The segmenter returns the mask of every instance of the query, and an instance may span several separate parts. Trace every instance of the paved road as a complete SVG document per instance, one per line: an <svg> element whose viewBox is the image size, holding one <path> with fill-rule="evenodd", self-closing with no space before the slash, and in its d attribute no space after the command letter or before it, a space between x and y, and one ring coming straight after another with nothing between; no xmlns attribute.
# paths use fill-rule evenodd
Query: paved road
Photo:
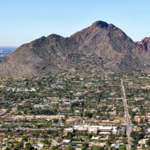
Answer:
<svg viewBox="0 0 150 150"><path fill-rule="evenodd" d="M127 150L130 150L131 146L130 140L131 140L130 134L132 131L132 126L133 128L131 121L130 122L130 117L128 111L126 100L125 92L122 78L121 81L121 87L123 95L123 102L125 114L125 124L127 128L127 130L128 144L126 146Z"/></svg>
<svg viewBox="0 0 150 150"><path fill-rule="evenodd" d="M57 132L58 131L57 128L49 128L39 129L31 128L23 127L19 127L17 128L9 128L9 129L9 130L14 132L19 131L43 131L44 130L49 131L49 130ZM0 131L7 131L8 129L8 128L4 128L0 128Z"/></svg>

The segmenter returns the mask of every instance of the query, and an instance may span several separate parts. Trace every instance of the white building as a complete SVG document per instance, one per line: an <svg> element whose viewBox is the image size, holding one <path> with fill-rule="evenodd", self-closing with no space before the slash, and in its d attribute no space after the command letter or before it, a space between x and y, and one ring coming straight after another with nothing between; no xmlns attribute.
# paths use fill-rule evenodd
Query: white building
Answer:
<svg viewBox="0 0 150 150"><path fill-rule="evenodd" d="M92 136L91 140L99 140L100 138L101 137L96 137Z"/></svg>
<svg viewBox="0 0 150 150"><path fill-rule="evenodd" d="M97 132L97 128L88 128L88 133L95 133L96 135Z"/></svg>
<svg viewBox="0 0 150 150"><path fill-rule="evenodd" d="M118 127L112 127L112 134L117 134L117 130L118 132L117 128Z"/></svg>
<svg viewBox="0 0 150 150"><path fill-rule="evenodd" d="M111 133L109 132L99 132L99 134L107 135Z"/></svg>
<svg viewBox="0 0 150 150"><path fill-rule="evenodd" d="M64 133L72 132L71 133L73 132L73 128L64 128Z"/></svg>

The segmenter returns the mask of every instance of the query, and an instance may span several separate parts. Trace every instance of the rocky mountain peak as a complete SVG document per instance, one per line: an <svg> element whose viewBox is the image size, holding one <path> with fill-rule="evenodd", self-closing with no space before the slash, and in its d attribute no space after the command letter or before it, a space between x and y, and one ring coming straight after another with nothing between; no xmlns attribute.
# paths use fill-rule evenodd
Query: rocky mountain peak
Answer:
<svg viewBox="0 0 150 150"><path fill-rule="evenodd" d="M107 28L107 29L112 31L118 29L115 25L106 23L106 22L101 21L97 21L93 23L92 26L92 27L96 27Z"/></svg>
<svg viewBox="0 0 150 150"><path fill-rule="evenodd" d="M93 23L92 26L95 27L107 28L109 25L108 23L101 21L97 21Z"/></svg>
<svg viewBox="0 0 150 150"><path fill-rule="evenodd" d="M112 24L109 24L108 29L112 31L117 29L117 27Z"/></svg>
<svg viewBox="0 0 150 150"><path fill-rule="evenodd" d="M144 50L142 51L146 51L150 52L150 37L145 37L144 39L139 42L136 42L136 45L140 47L140 49Z"/></svg>

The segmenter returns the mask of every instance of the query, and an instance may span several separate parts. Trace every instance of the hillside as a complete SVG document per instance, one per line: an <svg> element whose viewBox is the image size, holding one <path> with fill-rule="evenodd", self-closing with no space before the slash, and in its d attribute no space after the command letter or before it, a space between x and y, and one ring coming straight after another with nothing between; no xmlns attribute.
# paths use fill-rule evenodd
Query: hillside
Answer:
<svg viewBox="0 0 150 150"><path fill-rule="evenodd" d="M107 68L113 71L131 71L137 69L145 69L150 63L149 46L150 40L146 40L142 42L133 42L123 31L112 24L108 24L102 21L97 21L89 27L82 30L74 34L68 38L53 34L47 37L42 37L30 43L25 44L20 47L14 52L8 56L6 60L0 64L0 75L5 76L36 76L45 74L50 73L55 73L74 68L78 65L86 64L90 64L89 61L91 61L94 65L102 67Z"/></svg>

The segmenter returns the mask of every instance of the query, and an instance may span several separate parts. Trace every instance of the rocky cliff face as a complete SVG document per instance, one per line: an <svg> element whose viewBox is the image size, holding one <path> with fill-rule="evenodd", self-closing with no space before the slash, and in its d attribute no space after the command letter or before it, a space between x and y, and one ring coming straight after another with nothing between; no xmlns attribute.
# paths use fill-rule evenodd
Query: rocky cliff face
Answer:
<svg viewBox="0 0 150 150"><path fill-rule="evenodd" d="M124 32L112 24L108 24L102 21L98 21L94 23L89 27L84 29L74 34L70 38L65 38L58 35L53 34L47 37L42 37L36 40L31 42L32 43L25 44L20 47L14 52L8 56L8 57L4 62L0 63L0 75L7 76L30 76L34 75L36 76L48 73L56 73L64 70L64 68L58 66L69 66L74 60L76 64L80 62L81 57L92 56L97 60L101 58L106 61L106 67L114 71L130 71L134 69L144 69L143 64L144 63L150 64L150 55L146 53L150 51L150 38L147 38L138 43L134 43Z"/></svg>
<svg viewBox="0 0 150 150"><path fill-rule="evenodd" d="M150 36L148 39L147 37L145 38L141 41L140 42L136 42L136 46L137 44L141 50L145 51L150 52Z"/></svg>

